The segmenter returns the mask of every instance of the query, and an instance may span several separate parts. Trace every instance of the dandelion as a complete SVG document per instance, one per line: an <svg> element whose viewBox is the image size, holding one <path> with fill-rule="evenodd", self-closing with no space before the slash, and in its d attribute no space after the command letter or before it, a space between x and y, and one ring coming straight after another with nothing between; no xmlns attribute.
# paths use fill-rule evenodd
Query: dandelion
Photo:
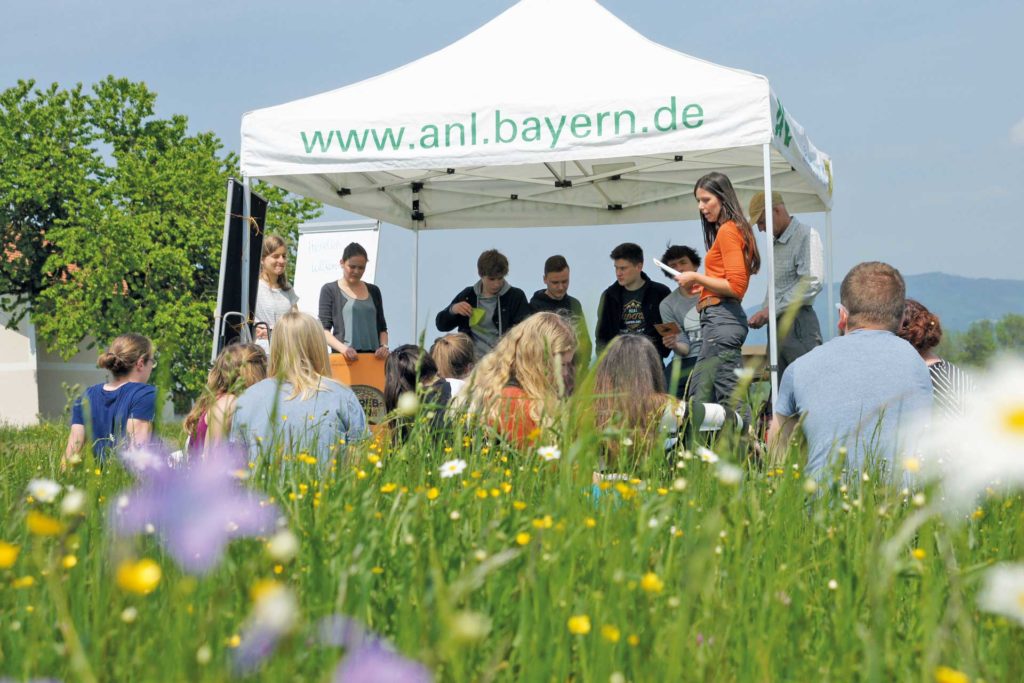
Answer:
<svg viewBox="0 0 1024 683"><path fill-rule="evenodd" d="M28 494L34 499L42 503L52 503L63 488L60 484L50 479L33 479L28 483L27 490Z"/></svg>
<svg viewBox="0 0 1024 683"><path fill-rule="evenodd" d="M1001 563L994 566L984 573L984 584L978 598L979 607L985 611L1003 615L1024 625L1024 564Z"/></svg>
<svg viewBox="0 0 1024 683"><path fill-rule="evenodd" d="M0 541L0 569L10 569L15 563L20 553L20 547L4 541Z"/></svg>
<svg viewBox="0 0 1024 683"><path fill-rule="evenodd" d="M590 633L592 627L590 619L588 615L572 615L567 622L567 626L570 633L574 635L586 635Z"/></svg>
<svg viewBox="0 0 1024 683"><path fill-rule="evenodd" d="M60 510L63 515L68 517L80 514L84 509L86 502L86 494L80 490L74 489L68 491L61 500Z"/></svg>
<svg viewBox="0 0 1024 683"><path fill-rule="evenodd" d="M720 458L714 451L702 446L697 448L697 455L703 463L714 464L719 462Z"/></svg>
<svg viewBox="0 0 1024 683"><path fill-rule="evenodd" d="M453 459L442 464L439 471L440 477L444 479L460 475L467 467L466 461L459 459Z"/></svg>
<svg viewBox="0 0 1024 683"><path fill-rule="evenodd" d="M561 456L561 452L557 446L544 446L537 450L538 455L546 462L549 462L559 460Z"/></svg>
<svg viewBox="0 0 1024 683"><path fill-rule="evenodd" d="M531 535L526 532L521 532L516 535L515 540L517 544L521 546L525 546L529 543L531 539Z"/></svg>
<svg viewBox="0 0 1024 683"><path fill-rule="evenodd" d="M659 593L664 589L664 583L655 572L649 572L644 574L640 581L640 586L643 591L654 594Z"/></svg>
<svg viewBox="0 0 1024 683"><path fill-rule="evenodd" d="M34 510L29 512L26 517L26 525L28 529L32 534L40 536L58 536L63 530L63 525L59 520Z"/></svg>
<svg viewBox="0 0 1024 683"><path fill-rule="evenodd" d="M607 624L602 626L601 631L601 635L603 639L611 643L615 643L619 641L621 637L621 633L620 629L613 625Z"/></svg>
<svg viewBox="0 0 1024 683"><path fill-rule="evenodd" d="M116 582L119 587L128 592L140 595L148 595L156 589L162 577L162 571L159 564L149 558L145 558L136 562L130 561L123 562L118 568L116 574Z"/></svg>
<svg viewBox="0 0 1024 683"><path fill-rule="evenodd" d="M295 534L288 529L282 529L269 539L266 545L267 554L274 560L285 563L291 561L298 554L299 548L299 541Z"/></svg>

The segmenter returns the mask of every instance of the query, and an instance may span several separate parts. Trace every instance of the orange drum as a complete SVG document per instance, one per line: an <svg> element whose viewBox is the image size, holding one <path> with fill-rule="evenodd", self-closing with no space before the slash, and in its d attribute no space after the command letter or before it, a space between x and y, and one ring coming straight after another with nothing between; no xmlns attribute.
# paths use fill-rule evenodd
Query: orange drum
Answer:
<svg viewBox="0 0 1024 683"><path fill-rule="evenodd" d="M358 353L358 361L350 362L342 354L330 353L330 362L333 378L349 387L354 391L371 425L377 425L386 414L384 398L385 378L385 361L377 359L373 353Z"/></svg>

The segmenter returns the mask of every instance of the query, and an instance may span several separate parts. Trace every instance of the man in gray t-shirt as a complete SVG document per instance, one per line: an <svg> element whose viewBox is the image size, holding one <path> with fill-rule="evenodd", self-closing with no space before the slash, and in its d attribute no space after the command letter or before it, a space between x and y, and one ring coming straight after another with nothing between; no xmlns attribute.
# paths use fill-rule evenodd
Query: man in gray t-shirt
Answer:
<svg viewBox="0 0 1024 683"><path fill-rule="evenodd" d="M675 395L679 398L685 398L687 383L701 349L702 341L700 319L700 313L696 307L699 296L686 293L678 285L660 304L660 314L664 324L673 324L678 328L678 332L666 331L662 333L662 345L674 353L674 358L665 368L666 384L670 391L676 386ZM701 258L692 247L679 245L670 245L661 257L661 262L679 272L697 272L701 263ZM665 276L672 280L673 276L666 272Z"/></svg>
<svg viewBox="0 0 1024 683"><path fill-rule="evenodd" d="M782 379L769 436L769 445L786 447L793 428L799 421L808 443L807 474L819 479L839 467L855 473L869 465L884 467L893 479L901 475L900 461L913 453L916 437L932 407L932 388L928 368L913 347L894 334L902 319L905 296L905 284L898 271L885 263L867 262L854 267L842 281L839 328L843 335L805 354L792 363ZM845 458L840 460L840 448L845 448Z"/></svg>

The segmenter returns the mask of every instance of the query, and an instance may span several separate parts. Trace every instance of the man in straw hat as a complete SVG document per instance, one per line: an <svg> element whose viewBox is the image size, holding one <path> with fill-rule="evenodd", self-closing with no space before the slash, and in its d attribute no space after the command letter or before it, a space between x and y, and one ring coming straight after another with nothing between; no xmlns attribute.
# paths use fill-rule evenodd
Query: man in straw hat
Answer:
<svg viewBox="0 0 1024 683"><path fill-rule="evenodd" d="M781 320L791 305L799 307L790 329L778 342L778 373L780 378L793 361L822 343L819 321L812 305L823 284L823 249L819 233L789 214L780 193L772 192L772 212L774 243L775 300L777 321ZM759 191L752 199L749 206L750 221L762 231L766 232L765 194ZM749 317L750 328L759 328L770 322L767 295L761 310Z"/></svg>

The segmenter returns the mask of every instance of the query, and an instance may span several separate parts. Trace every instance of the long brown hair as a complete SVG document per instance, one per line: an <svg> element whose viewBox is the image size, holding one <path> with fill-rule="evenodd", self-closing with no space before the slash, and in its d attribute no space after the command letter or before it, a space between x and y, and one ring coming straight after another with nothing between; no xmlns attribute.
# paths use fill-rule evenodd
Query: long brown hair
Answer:
<svg viewBox="0 0 1024 683"><path fill-rule="evenodd" d="M650 339L642 335L619 335L612 340L598 363L595 371L593 409L596 427L600 430L621 428L634 442L634 453L645 453L649 451L652 439L657 435L662 415L671 398L666 393L664 370L658 353ZM620 450L610 443L606 450L607 459L614 462Z"/></svg>
<svg viewBox="0 0 1024 683"><path fill-rule="evenodd" d="M740 230L744 240L744 257L748 270L752 274L759 272L761 260L755 237L750 224L743 212L742 208L732 184L727 176L719 172L710 172L699 179L695 184L694 195L698 189L702 189L714 195L722 205L717 223L709 223L701 213L701 219L706 249L710 250L718 234L720 225L732 220Z"/></svg>
<svg viewBox="0 0 1024 683"><path fill-rule="evenodd" d="M265 378L267 374L267 358L263 349L254 344L233 344L225 347L217 357L209 373L204 390L183 422L183 428L186 434L192 435L199 420L221 396L226 394L239 395L247 388Z"/></svg>
<svg viewBox="0 0 1024 683"><path fill-rule="evenodd" d="M262 261L274 252L283 247L288 253L288 243L280 236L268 234L264 238L261 253L261 270L260 277L263 278L262 267ZM277 279L277 287L284 291L292 290L292 286L288 280L287 275L287 268Z"/></svg>

